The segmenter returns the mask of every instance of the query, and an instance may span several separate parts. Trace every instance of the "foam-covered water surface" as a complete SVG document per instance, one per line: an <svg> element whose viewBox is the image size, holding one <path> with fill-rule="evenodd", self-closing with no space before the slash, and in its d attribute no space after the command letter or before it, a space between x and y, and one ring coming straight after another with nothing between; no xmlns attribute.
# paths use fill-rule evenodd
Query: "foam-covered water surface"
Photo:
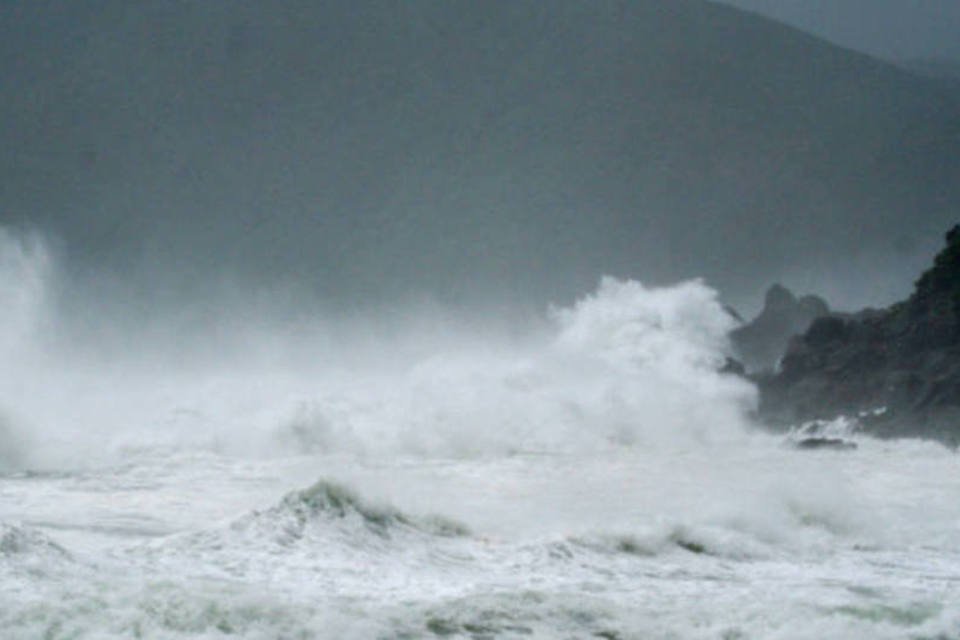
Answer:
<svg viewBox="0 0 960 640"><path fill-rule="evenodd" d="M745 380L723 372L732 320L711 289L698 280L659 289L609 278L575 304L551 310L518 334L508 335L433 317L430 331L396 328L379 340L318 319L315 334L226 324L204 349L185 339L118 350L77 349L52 296L57 270L40 243L0 234L0 293L7 297L0 347L0 629L4 638L775 638L960 638L960 460L954 452L927 441L876 441L853 433L856 450L799 450L752 424L755 390Z"/></svg>
<svg viewBox="0 0 960 640"><path fill-rule="evenodd" d="M957 549L959 473L954 454L936 448L863 441L857 453L800 453L760 440L733 452L675 451L665 455L632 450L586 455L520 454L506 458L373 461L350 456L304 456L253 463L219 456L187 456L140 461L155 482L131 484L130 468L105 469L76 476L8 476L3 479L4 528L0 550L2 625L9 637L130 637L334 637L473 636L516 637L954 637L960 630L960 554ZM923 470L900 467L897 457L909 454L923 459ZM929 475L943 482L920 482Z"/></svg>

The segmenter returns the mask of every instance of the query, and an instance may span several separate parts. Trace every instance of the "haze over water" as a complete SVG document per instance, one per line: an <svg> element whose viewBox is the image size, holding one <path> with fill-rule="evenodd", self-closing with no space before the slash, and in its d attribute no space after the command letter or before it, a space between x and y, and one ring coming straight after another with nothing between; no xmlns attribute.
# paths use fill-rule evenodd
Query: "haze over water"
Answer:
<svg viewBox="0 0 960 640"><path fill-rule="evenodd" d="M57 268L39 243L4 234L2 283L8 305L3 327L0 537L0 623L7 637L547 637L951 637L959 631L957 455L933 443L860 439L858 452L799 452L751 424L754 390L742 378L720 373L732 320L709 287L695 281L659 289L609 278L568 308L553 308L513 333L412 314L377 335L342 325L292 332L251 319L249 327L230 325L235 336L210 335L217 348L171 359L159 344L101 354L70 349L49 338L70 320L50 316Z"/></svg>
<svg viewBox="0 0 960 640"><path fill-rule="evenodd" d="M955 94L937 84L758 17L700 1L575 3L260 4L7 3L0 7L0 68L10 87L0 105L0 261L0 638L719 638L960 638L960 463L955 452L929 441L875 441L838 419L825 432L858 444L856 451L801 451L757 422L757 388L730 370L731 299L747 309L774 278L822 293L838 306L888 303L906 290L959 203Z"/></svg>

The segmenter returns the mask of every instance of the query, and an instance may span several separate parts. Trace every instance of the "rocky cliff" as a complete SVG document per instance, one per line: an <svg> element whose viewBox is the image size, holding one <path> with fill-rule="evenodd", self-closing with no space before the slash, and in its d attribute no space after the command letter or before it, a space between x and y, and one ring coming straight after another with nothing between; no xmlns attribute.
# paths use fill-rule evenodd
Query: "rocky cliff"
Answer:
<svg viewBox="0 0 960 640"><path fill-rule="evenodd" d="M731 339L741 362L751 371L772 370L786 350L790 340L793 336L804 333L815 319L829 313L829 307L823 299L809 295L798 298L787 288L776 283L766 292L763 310L752 321L740 327L731 333Z"/></svg>
<svg viewBox="0 0 960 640"><path fill-rule="evenodd" d="M960 443L960 225L946 233L946 247L936 256L933 266L921 275L910 298L885 310L868 310L852 315L831 314L815 320L807 331L792 340L777 374L757 377L761 391L760 417L772 425L785 425L804 420L832 418L840 414L864 414L861 420L864 429L881 436L919 435L955 444Z"/></svg>

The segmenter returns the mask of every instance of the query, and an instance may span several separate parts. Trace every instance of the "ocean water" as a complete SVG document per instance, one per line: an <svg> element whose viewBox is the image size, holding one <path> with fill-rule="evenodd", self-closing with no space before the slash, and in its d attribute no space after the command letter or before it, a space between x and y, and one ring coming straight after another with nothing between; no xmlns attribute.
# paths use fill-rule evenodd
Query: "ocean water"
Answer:
<svg viewBox="0 0 960 640"><path fill-rule="evenodd" d="M850 431L856 451L798 451L754 424L755 388L719 371L729 350L726 334L733 324L710 288L697 280L659 289L607 278L572 306L545 310L539 321L511 335L446 321L412 322L379 334L287 332L261 324L200 350L151 339L108 352L71 348L55 298L58 269L39 241L0 233L0 577L0 638L871 638L960 638L960 457L937 444L912 440L877 441Z"/></svg>

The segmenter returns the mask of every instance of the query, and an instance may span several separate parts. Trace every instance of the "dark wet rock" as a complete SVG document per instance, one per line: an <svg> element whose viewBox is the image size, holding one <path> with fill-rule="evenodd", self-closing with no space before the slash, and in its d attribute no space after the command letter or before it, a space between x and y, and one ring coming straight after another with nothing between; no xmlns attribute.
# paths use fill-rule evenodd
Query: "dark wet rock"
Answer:
<svg viewBox="0 0 960 640"><path fill-rule="evenodd" d="M725 304L722 308L725 312L739 324L745 323L745 321L741 314L733 307Z"/></svg>
<svg viewBox="0 0 960 640"><path fill-rule="evenodd" d="M808 343L815 346L824 345L829 343L847 338L849 334L846 320L838 316L826 316L815 319L806 332L806 339Z"/></svg>
<svg viewBox="0 0 960 640"><path fill-rule="evenodd" d="M857 449L857 443L839 438L821 437L807 437L790 442L793 447L799 450L853 450Z"/></svg>
<svg viewBox="0 0 960 640"><path fill-rule="evenodd" d="M731 339L739 357L749 371L772 370L785 352L791 338L806 331L814 320L829 313L829 308L825 301L816 296L805 296L798 298L787 288L776 283L766 293L764 306L760 314L750 322L731 332Z"/></svg>
<svg viewBox="0 0 960 640"><path fill-rule="evenodd" d="M742 362L733 358L727 357L723 366L720 370L720 373L737 375L745 378L747 374L746 369Z"/></svg>
<svg viewBox="0 0 960 640"><path fill-rule="evenodd" d="M960 227L954 227L946 236L946 246L936 257L933 265L917 280L913 294L906 300L883 310L868 310L852 315L832 314L814 321L806 332L792 340L777 373L755 376L761 391L760 416L770 424L783 426L809 420L829 419L839 415L864 415L860 420L863 430L881 436L920 436L933 438L955 445L960 441ZM881 406L888 410L874 413Z"/></svg>

